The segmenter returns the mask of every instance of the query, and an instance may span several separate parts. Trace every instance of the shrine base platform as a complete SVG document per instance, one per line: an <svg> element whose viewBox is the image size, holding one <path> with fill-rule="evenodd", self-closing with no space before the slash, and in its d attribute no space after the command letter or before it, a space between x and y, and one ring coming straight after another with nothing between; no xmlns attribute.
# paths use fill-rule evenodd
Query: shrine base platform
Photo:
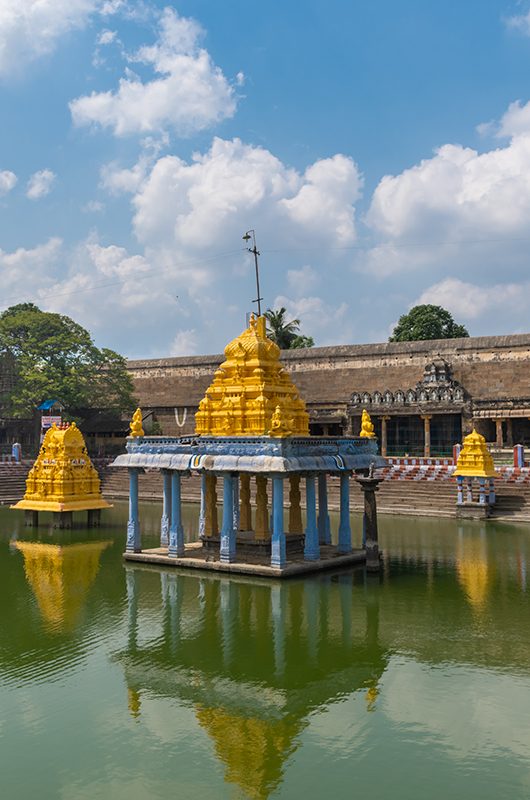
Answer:
<svg viewBox="0 0 530 800"><path fill-rule="evenodd" d="M203 548L202 542L186 543L184 556L180 557L168 556L166 547L147 549L137 553L131 552L124 552L124 560L149 564L212 571L220 573L242 574L275 578L285 578L332 569L337 569L357 564L364 564L366 560L365 549L356 549L347 554L339 554L336 547L331 545L320 545L320 559L314 561L304 560L303 556L291 558L284 568L274 568L270 566L270 558L264 554L249 555L245 554L244 560L230 563L221 562L217 554L215 555Z"/></svg>

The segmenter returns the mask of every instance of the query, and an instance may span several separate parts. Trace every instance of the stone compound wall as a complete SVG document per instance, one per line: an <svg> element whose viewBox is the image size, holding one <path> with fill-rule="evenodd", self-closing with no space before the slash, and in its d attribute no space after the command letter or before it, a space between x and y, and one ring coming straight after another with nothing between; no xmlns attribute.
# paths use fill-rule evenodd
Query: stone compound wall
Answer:
<svg viewBox="0 0 530 800"><path fill-rule="evenodd" d="M474 402L482 408L510 404L528 405L528 414L530 418L530 333L508 336L398 343L349 345L282 352L282 362L291 375L308 407L319 416L345 415L352 391L405 390L421 381L426 363L435 358L442 358L451 365L453 378L463 386L467 396L464 418L471 418ZM214 371L224 359L221 355L130 361L128 366L142 410L153 410L166 435L191 434L194 429L194 414L201 399L212 380Z"/></svg>

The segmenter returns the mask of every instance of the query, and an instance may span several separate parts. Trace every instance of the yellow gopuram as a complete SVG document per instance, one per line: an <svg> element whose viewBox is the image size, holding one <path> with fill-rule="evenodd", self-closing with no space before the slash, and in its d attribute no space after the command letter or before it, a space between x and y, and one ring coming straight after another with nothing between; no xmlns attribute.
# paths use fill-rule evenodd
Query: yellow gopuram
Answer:
<svg viewBox="0 0 530 800"><path fill-rule="evenodd" d="M212 383L200 403L196 418L196 434L207 436L260 436L283 437L309 435L309 417L304 403L290 377L280 363L280 348L266 336L266 317L251 315L249 326L242 334L227 345L224 352L226 359L217 370Z"/></svg>
<svg viewBox="0 0 530 800"><path fill-rule="evenodd" d="M102 497L100 491L100 480L96 470L90 461L82 433L74 423L59 427L54 424L46 433L37 458L26 479L26 491L23 499L11 508L33 511L69 512L84 510L96 510L112 507Z"/></svg>
<svg viewBox="0 0 530 800"><path fill-rule="evenodd" d="M472 433L465 437L463 442L463 446L458 458L457 467L453 475L463 477L493 478L495 474L494 464L492 456L489 451L486 444L485 438L474 429Z"/></svg>

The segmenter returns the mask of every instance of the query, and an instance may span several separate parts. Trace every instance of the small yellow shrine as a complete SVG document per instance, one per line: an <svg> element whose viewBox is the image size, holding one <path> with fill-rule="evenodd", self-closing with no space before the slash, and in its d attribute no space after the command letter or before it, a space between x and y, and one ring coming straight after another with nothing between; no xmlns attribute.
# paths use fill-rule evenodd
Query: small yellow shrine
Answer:
<svg viewBox="0 0 530 800"><path fill-rule="evenodd" d="M26 479L26 491L23 499L11 508L36 512L49 511L63 514L83 510L93 511L112 506L101 497L99 477L89 458L83 436L77 425L73 422L59 427L54 424L46 433L37 458Z"/></svg>
<svg viewBox="0 0 530 800"><path fill-rule="evenodd" d="M463 446L458 458L457 467L453 475L465 477L491 478L495 476L494 462L492 456L487 448L485 438L474 429L472 433L465 437L463 442Z"/></svg>
<svg viewBox="0 0 530 800"><path fill-rule="evenodd" d="M493 459L487 448L485 438L474 429L464 440L462 449L458 457L456 469L453 474L457 483L457 516L486 517L491 513L491 508L495 502L494 476L495 472ZM474 500L473 487L478 481L479 487L478 503ZM464 500L464 480L467 485L467 492Z"/></svg>
<svg viewBox="0 0 530 800"><path fill-rule="evenodd" d="M367 438L376 438L376 436L373 423L372 424L371 418L367 410L363 409L362 413L360 437Z"/></svg>
<svg viewBox="0 0 530 800"><path fill-rule="evenodd" d="M228 344L224 351L226 359L216 371L213 381L200 403L196 418L196 433L205 436L262 436L281 437L309 435L309 417L304 403L290 377L280 363L280 348L266 336L266 317L251 315L249 326L242 334Z"/></svg>

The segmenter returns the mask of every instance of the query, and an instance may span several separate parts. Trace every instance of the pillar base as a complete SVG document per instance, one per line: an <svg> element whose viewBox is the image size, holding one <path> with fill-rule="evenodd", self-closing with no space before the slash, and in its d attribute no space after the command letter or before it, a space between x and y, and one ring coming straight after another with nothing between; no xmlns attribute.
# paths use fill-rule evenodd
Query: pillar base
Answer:
<svg viewBox="0 0 530 800"><path fill-rule="evenodd" d="M485 503L471 502L468 501L461 504L456 505L456 518L479 519L485 519L491 515L491 506Z"/></svg>
<svg viewBox="0 0 530 800"><path fill-rule="evenodd" d="M63 512L53 512L53 527L61 529L71 529L73 525L73 512L69 511Z"/></svg>
<svg viewBox="0 0 530 800"><path fill-rule="evenodd" d="M38 527L38 511L32 510L25 510L24 515L24 523L25 527Z"/></svg>
<svg viewBox="0 0 530 800"><path fill-rule="evenodd" d="M88 510L87 519L87 524L89 528L96 527L100 527L101 521L101 509L92 509Z"/></svg>
<svg viewBox="0 0 530 800"><path fill-rule="evenodd" d="M373 547L366 547L366 570L369 572L379 572L381 568L381 554L377 545L377 544Z"/></svg>

